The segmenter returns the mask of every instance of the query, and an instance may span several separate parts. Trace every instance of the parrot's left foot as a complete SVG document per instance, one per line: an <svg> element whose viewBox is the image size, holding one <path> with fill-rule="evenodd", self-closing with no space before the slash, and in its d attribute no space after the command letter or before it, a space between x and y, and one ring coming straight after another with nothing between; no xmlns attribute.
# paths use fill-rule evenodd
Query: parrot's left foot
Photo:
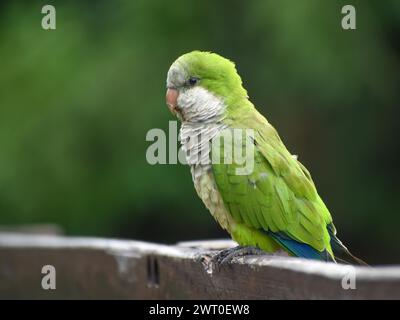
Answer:
<svg viewBox="0 0 400 320"><path fill-rule="evenodd" d="M231 248L220 251L219 253L212 257L211 262L215 269L219 269L221 266L231 262L235 257L241 257L251 255L264 255L268 254L264 251L256 247L248 246L238 246Z"/></svg>

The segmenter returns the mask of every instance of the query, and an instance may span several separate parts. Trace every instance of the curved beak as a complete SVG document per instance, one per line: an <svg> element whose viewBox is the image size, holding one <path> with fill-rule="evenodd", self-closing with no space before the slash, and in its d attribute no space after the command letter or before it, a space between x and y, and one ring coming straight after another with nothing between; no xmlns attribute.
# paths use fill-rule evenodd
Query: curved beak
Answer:
<svg viewBox="0 0 400 320"><path fill-rule="evenodd" d="M171 113L175 115L178 112L177 101L179 94L177 89L172 88L168 88L166 94L166 103Z"/></svg>

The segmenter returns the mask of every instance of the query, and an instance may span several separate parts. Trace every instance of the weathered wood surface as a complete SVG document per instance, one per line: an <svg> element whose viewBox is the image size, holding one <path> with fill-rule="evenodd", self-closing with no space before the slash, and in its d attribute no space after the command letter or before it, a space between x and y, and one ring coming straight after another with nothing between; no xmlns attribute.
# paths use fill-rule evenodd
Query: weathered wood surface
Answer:
<svg viewBox="0 0 400 320"><path fill-rule="evenodd" d="M0 225L0 234L11 233L36 234L47 235L60 235L64 234L62 228L57 225L53 224L29 224L27 225L14 225L6 226Z"/></svg>
<svg viewBox="0 0 400 320"><path fill-rule="evenodd" d="M400 266L364 267L352 267L312 261L282 256L265 256L237 258L231 264L223 266L220 270L210 272L209 258L216 250L235 245L232 241L209 241L180 243L175 246L170 246L134 241L87 238L73 238L57 236L10 234L0 234L0 298L69 299L263 299L400 299ZM53 265L56 270L56 290L44 290L41 285L43 275L41 271L44 265ZM342 278L350 273L356 274L356 289L342 289Z"/></svg>

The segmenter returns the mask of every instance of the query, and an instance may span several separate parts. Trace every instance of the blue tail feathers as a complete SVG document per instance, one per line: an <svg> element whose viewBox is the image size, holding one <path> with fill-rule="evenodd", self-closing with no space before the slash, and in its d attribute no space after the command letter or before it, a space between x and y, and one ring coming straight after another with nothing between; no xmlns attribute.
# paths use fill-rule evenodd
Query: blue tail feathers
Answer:
<svg viewBox="0 0 400 320"><path fill-rule="evenodd" d="M273 233L275 232L268 232L269 237L270 236L284 248L295 256L304 258L317 260L324 261L333 261L333 260L329 253L325 250L321 252L315 249L309 245L304 243L299 242L290 238L281 232Z"/></svg>

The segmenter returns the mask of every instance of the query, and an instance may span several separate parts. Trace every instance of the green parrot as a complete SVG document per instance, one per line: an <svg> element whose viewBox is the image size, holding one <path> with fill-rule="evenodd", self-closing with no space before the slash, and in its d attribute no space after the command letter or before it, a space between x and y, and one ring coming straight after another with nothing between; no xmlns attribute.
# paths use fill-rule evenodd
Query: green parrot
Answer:
<svg viewBox="0 0 400 320"><path fill-rule="evenodd" d="M318 194L314 183L308 170L286 148L275 129L256 109L249 99L233 62L217 54L209 52L194 51L181 56L173 63L168 71L166 101L171 112L181 120L180 137L183 150L190 168L195 188L199 196L221 227L227 231L240 246L220 252L218 262L225 262L236 256L262 252L272 253L282 249L290 255L309 259L356 264L365 264L363 261L353 256L337 237L331 214ZM243 165L234 159L232 161L214 160L213 154L228 155L232 158L232 150L236 147L242 148L240 152L251 150L253 162L250 170L239 172ZM231 140L222 138L235 131L242 132L238 135L230 134Z"/></svg>

